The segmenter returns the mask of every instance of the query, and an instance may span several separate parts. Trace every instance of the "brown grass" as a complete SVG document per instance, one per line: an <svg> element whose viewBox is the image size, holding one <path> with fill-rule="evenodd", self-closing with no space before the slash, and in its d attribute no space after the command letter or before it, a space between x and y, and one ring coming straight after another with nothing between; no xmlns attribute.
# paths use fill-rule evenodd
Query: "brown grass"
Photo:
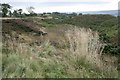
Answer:
<svg viewBox="0 0 120 80"><path fill-rule="evenodd" d="M67 31L66 32L66 37L68 40L70 46L69 50L68 48L69 53L73 54L73 55L77 57L75 58L80 58L85 60L86 63L90 63L91 64L95 67L97 67L101 70L104 71L108 71L117 72L117 71L116 67L113 66L109 64L110 65L105 65L107 64L103 62L101 54L102 54L102 51L104 47L102 43L100 42L98 33L94 31L90 30L92 29L79 28L76 27L72 28Z"/></svg>

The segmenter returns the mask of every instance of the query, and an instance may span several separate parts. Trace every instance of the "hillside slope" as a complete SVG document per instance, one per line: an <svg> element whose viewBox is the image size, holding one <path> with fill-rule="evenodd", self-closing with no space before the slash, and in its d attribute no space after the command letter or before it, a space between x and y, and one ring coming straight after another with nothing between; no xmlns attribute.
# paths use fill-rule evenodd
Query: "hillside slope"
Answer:
<svg viewBox="0 0 120 80"><path fill-rule="evenodd" d="M7 77L12 78L17 77L17 78L21 77L26 78L24 77L31 78L81 78L110 78L112 77L117 78L118 76L117 67L116 69L116 64L115 64L117 59L114 57L106 57L102 55L101 54L102 43L100 42L98 33L88 28L79 28L72 25L64 24L58 24L53 26L55 27L50 27L48 26L43 21L31 18L31 20L20 20L16 21L12 20L3 20L3 25L2 29L3 35L3 51L2 55L3 63L2 62L3 77ZM33 28L29 26L36 27L36 26L33 25L37 25L37 28L39 27L43 27L47 33L46 35L42 35L36 32L37 29ZM29 23L29 25L26 24Z"/></svg>

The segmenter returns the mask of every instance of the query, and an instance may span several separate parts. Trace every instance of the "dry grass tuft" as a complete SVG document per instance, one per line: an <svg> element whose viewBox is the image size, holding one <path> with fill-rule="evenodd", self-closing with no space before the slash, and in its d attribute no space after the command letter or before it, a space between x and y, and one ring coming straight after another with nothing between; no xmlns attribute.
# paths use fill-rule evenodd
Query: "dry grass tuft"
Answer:
<svg viewBox="0 0 120 80"><path fill-rule="evenodd" d="M92 29L80 28L75 27L73 28L72 28L67 31L66 32L66 37L68 40L70 48L68 50L69 52L75 56L77 56L74 58L79 58L81 60L85 60L86 63L92 64L94 68L96 67L103 71L112 71L116 73L117 72L116 68L111 65L106 65L101 59L101 57L102 51L104 47L102 43L100 42L98 33L94 31L90 30Z"/></svg>

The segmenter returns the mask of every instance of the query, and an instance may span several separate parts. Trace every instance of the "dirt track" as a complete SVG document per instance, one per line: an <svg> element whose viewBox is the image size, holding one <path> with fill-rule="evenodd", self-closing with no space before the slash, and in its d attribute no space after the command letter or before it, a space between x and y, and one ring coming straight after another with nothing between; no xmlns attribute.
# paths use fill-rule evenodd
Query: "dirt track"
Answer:
<svg viewBox="0 0 120 80"><path fill-rule="evenodd" d="M2 20L6 20L19 19L27 19L27 17L25 18L20 18L8 17L0 17L0 21L2 18ZM29 17L32 18L36 18L43 19L45 18L39 17Z"/></svg>
<svg viewBox="0 0 120 80"><path fill-rule="evenodd" d="M10 17L6 18L8 17L4 18L0 17L0 19L5 20L16 19L22 19L20 18L8 18Z"/></svg>

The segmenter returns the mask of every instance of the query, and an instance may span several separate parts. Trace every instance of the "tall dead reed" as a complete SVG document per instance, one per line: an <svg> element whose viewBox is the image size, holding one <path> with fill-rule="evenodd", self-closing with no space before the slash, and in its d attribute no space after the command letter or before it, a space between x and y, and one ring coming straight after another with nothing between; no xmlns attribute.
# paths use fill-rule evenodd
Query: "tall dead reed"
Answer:
<svg viewBox="0 0 120 80"><path fill-rule="evenodd" d="M102 70L112 71L116 71L116 67L115 69L114 67L110 65L106 65L101 59L101 57L102 51L104 47L102 43L101 43L99 39L99 35L98 32L94 31L90 30L92 29L80 28L74 27L72 28L65 32L67 33L65 35L67 39L69 44L69 50L68 48L69 53L72 53L70 54L77 56L74 58L80 58L78 59L85 60L87 64L88 63L89 63L93 65L94 65L94 67L100 68Z"/></svg>

